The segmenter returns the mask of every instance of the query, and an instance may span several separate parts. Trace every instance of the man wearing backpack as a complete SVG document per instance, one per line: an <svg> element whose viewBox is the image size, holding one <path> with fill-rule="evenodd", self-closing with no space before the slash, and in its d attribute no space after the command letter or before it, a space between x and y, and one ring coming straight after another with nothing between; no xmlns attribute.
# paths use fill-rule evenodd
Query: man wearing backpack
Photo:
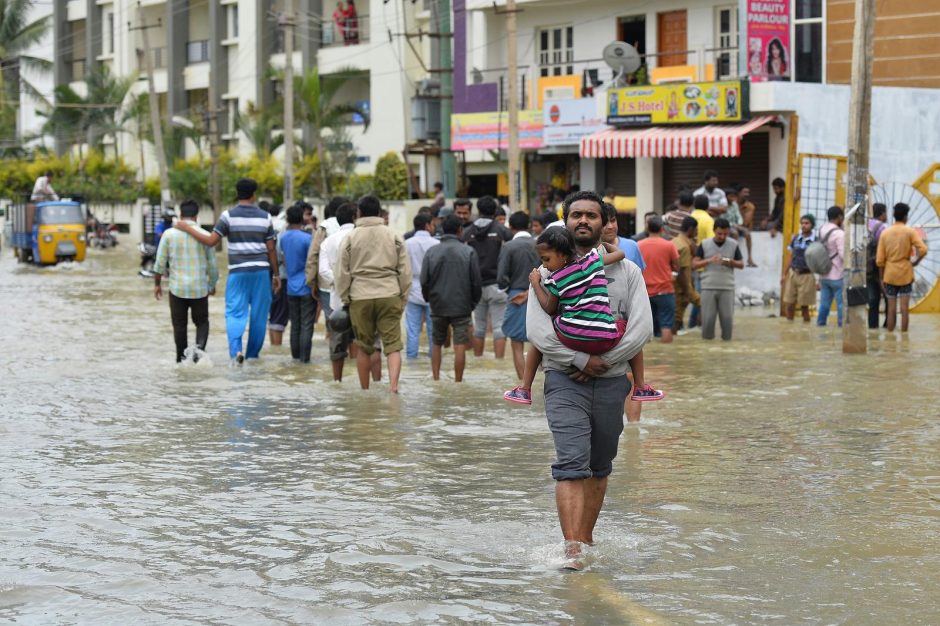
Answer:
<svg viewBox="0 0 940 626"><path fill-rule="evenodd" d="M817 326L825 326L830 312L832 300L836 300L838 326L841 327L843 322L843 274L844 262L843 258L844 232L842 228L844 217L843 208L836 206L832 206L827 210L828 223L822 226L819 233L820 241L825 248L830 264L828 272L820 273L820 300L818 309Z"/></svg>
<svg viewBox="0 0 940 626"><path fill-rule="evenodd" d="M498 262L503 243L510 241L512 236L508 229L498 223L495 219L498 206L495 199L485 195L478 200L477 207L479 218L464 228L463 240L476 252L478 256L483 289L481 298L474 311L474 328L473 347L474 355L478 357L483 356L486 333L489 325L492 324L495 356L499 359L504 358L506 341L502 328L508 300L506 292L499 289L497 282Z"/></svg>
<svg viewBox="0 0 940 626"><path fill-rule="evenodd" d="M884 203L873 203L872 208L873 215L868 221L869 240L867 247L867 258L866 279L868 294L868 329L879 329L879 312L881 301L885 299L885 308L887 312L887 301L883 293L880 275L876 262L878 243L881 235L887 227L887 209Z"/></svg>
<svg viewBox="0 0 940 626"><path fill-rule="evenodd" d="M814 231L815 219L812 214L806 214L801 217L801 232L793 235L788 248L791 254L790 262L781 279L781 284L783 292L782 298L785 316L788 321L793 321L796 307L800 306L803 322L810 322L810 307L816 303L816 282L812 273L807 264L805 254L807 249L816 239Z"/></svg>

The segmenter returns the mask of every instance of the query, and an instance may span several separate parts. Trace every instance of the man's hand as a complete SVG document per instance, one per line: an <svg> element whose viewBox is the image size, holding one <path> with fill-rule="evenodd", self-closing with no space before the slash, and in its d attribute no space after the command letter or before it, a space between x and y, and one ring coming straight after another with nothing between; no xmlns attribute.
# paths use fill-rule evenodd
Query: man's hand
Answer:
<svg viewBox="0 0 940 626"><path fill-rule="evenodd" d="M524 291L514 296L510 301L511 303L517 305L521 305L527 302L528 295L528 291Z"/></svg>
<svg viewBox="0 0 940 626"><path fill-rule="evenodd" d="M578 382L586 382L593 378L599 377L605 373L610 369L610 365L605 362L600 356L592 355L588 360L586 365L583 370L576 371L568 376Z"/></svg>
<svg viewBox="0 0 940 626"><path fill-rule="evenodd" d="M281 286L281 280L279 274L274 274L272 278L272 292L276 295L280 292Z"/></svg>
<svg viewBox="0 0 940 626"><path fill-rule="evenodd" d="M216 289L214 288L210 288L208 291L208 295L210 296L214 296L216 293Z"/></svg>
<svg viewBox="0 0 940 626"><path fill-rule="evenodd" d="M176 220L173 227L186 233L190 234L195 231L192 226L188 222L181 220Z"/></svg>
<svg viewBox="0 0 940 626"><path fill-rule="evenodd" d="M162 288L161 284L158 283L154 285L154 295L155 299L159 301L160 300L162 299Z"/></svg>
<svg viewBox="0 0 940 626"><path fill-rule="evenodd" d="M722 262L722 258L720 254L721 253L716 253L715 255L709 258L709 263L714 264L719 264Z"/></svg>

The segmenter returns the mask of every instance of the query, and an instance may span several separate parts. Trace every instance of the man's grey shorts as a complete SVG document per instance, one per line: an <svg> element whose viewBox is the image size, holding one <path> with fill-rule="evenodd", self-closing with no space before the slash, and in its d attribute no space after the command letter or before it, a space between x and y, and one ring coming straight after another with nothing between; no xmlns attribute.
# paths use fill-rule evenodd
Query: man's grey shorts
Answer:
<svg viewBox="0 0 940 626"><path fill-rule="evenodd" d="M508 300L506 292L500 290L496 284L482 287L482 297L474 311L474 336L478 338L485 338L488 327L488 320L492 321L494 339L501 339L505 338L502 327Z"/></svg>
<svg viewBox="0 0 940 626"><path fill-rule="evenodd" d="M564 372L551 370L545 372L544 397L546 414L556 449L556 460L552 467L552 475L555 480L573 480L608 476L612 470L612 462L617 454L619 438L623 430L624 402L630 390L630 384L626 377L596 378L586 383L575 382Z"/></svg>

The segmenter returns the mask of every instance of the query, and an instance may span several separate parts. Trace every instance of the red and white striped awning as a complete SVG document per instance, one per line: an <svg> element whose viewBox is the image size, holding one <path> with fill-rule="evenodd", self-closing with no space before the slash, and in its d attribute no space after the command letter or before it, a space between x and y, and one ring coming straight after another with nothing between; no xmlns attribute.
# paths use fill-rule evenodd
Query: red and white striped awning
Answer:
<svg viewBox="0 0 940 626"><path fill-rule="evenodd" d="M738 157L741 152L741 138L749 132L773 120L776 116L760 116L741 124L707 125L689 128L659 127L640 129L610 129L582 138L580 145L580 157L585 158L638 158L642 157L663 158Z"/></svg>

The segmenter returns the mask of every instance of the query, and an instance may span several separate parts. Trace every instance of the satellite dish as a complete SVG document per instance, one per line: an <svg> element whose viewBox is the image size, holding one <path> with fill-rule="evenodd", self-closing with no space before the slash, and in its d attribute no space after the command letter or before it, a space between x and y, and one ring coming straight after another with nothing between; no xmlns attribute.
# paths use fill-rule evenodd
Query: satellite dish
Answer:
<svg viewBox="0 0 940 626"><path fill-rule="evenodd" d="M624 76L632 73L639 69L641 62L640 56L637 50L631 45L621 41L614 41L605 46L603 53L603 60L611 67L615 74L613 82L616 86L621 83Z"/></svg>

